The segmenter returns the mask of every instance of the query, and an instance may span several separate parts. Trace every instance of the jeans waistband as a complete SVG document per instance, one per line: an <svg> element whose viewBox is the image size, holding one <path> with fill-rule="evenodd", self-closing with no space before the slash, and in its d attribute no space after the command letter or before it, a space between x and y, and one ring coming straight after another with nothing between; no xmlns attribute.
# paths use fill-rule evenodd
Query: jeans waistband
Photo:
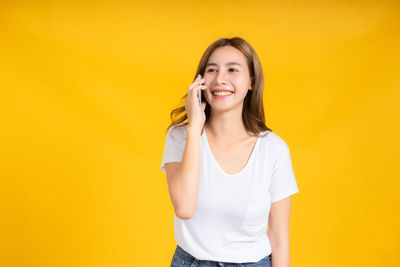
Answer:
<svg viewBox="0 0 400 267"><path fill-rule="evenodd" d="M186 261L190 261L191 262L195 260L196 258L189 253L187 252L182 248L178 245L177 244L176 252L180 258L181 256L181 258Z"/></svg>
<svg viewBox="0 0 400 267"><path fill-rule="evenodd" d="M186 261L191 262L195 261L195 260L199 261L201 260L197 259L189 253L184 250L183 248L178 245L177 244L176 253L179 257L181 257L186 263ZM201 262L206 263L216 263L216 261L202 260L201 261ZM264 258L269 257L271 259L271 254L267 256Z"/></svg>

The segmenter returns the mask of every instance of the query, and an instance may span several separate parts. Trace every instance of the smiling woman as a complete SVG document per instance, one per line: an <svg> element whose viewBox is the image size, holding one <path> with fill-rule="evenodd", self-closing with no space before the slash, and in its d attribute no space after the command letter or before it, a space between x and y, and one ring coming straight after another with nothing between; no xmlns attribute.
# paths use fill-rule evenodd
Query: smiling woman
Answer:
<svg viewBox="0 0 400 267"><path fill-rule="evenodd" d="M256 53L249 43L243 39L238 37L229 39L225 38L217 40L210 45L203 54L199 63L194 80L200 75L204 76L206 85L210 83L211 77L220 78L225 78L220 75L228 75L235 80L236 85L239 78L244 79L249 78L251 83L243 101L243 124L246 129L254 134L258 134L263 131L272 130L265 125L264 109L262 95L263 93L264 79L261 63ZM178 126L188 124L184 122L188 119L186 107L181 107L174 109L171 113L172 122L167 130L174 126ZM211 107L209 102L211 99L210 89L205 92L209 94L205 101L205 117L207 123L210 120L211 112ZM236 90L231 83L217 84L215 80L212 89L219 89L232 91ZM188 93L181 98L183 99L188 98ZM221 63L221 60L227 60Z"/></svg>
<svg viewBox="0 0 400 267"><path fill-rule="evenodd" d="M251 46L243 38L236 37L229 39L224 38L216 41L209 46L201 58L194 81L187 90L185 106L171 111L172 124L168 127L161 169L166 173L170 197L175 211L175 236L177 246L170 266L218 266L231 263L237 266L270 266L274 262L289 266L289 222L291 195L299 192L291 163L289 148L284 140L265 125L262 97L263 89L263 75L261 65L257 55ZM199 105L198 92L201 91L204 101Z"/></svg>

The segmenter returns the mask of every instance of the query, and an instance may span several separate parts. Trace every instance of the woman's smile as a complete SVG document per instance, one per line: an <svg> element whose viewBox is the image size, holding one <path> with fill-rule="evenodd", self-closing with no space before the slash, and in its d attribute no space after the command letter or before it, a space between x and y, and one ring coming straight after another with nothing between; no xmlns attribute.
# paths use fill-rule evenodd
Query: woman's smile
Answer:
<svg viewBox="0 0 400 267"><path fill-rule="evenodd" d="M226 99L232 97L234 93L232 92L225 91L223 92L213 92L212 94L213 98L218 99L216 100L222 99Z"/></svg>

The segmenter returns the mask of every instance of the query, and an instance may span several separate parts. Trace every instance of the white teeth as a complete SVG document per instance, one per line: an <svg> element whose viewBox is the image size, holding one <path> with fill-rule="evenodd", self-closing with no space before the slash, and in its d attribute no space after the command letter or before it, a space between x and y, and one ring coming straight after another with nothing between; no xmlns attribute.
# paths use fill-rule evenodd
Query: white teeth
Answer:
<svg viewBox="0 0 400 267"><path fill-rule="evenodd" d="M232 95L232 92L215 92L212 94L219 96L223 96Z"/></svg>

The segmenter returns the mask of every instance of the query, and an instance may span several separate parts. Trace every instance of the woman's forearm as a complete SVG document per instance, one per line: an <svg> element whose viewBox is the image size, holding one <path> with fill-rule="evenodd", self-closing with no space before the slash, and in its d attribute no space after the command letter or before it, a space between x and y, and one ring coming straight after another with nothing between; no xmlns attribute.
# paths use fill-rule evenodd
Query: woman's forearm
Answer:
<svg viewBox="0 0 400 267"><path fill-rule="evenodd" d="M271 261L272 259L272 267L290 267L290 259L289 244L281 245L275 245L275 246L271 244L272 248L272 256Z"/></svg>
<svg viewBox="0 0 400 267"><path fill-rule="evenodd" d="M190 219L194 213L197 203L199 181L200 165L200 135L201 130L199 129L188 127L187 131L186 142L182 158L181 166L178 171L171 180L171 187L170 191L171 196L177 216L183 219Z"/></svg>

